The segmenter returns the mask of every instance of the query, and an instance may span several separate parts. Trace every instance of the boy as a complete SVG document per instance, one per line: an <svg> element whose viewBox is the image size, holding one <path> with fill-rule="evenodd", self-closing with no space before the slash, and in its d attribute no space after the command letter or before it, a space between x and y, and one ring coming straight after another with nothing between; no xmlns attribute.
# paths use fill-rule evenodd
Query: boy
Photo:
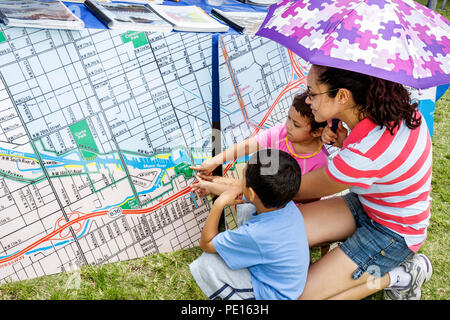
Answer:
<svg viewBox="0 0 450 320"><path fill-rule="evenodd" d="M299 188L301 179L301 171L297 161L284 151L269 149L259 151L252 156L245 167L241 187L228 186L216 200L206 221L201 235L200 246L205 252L190 265L191 272L198 285L210 299L220 298L225 299L297 299L303 290L309 265L309 249L302 215L292 200ZM221 213L225 206L243 202L237 198L242 194L254 207L255 211L247 222L243 223L236 229L218 233L218 226Z"/></svg>

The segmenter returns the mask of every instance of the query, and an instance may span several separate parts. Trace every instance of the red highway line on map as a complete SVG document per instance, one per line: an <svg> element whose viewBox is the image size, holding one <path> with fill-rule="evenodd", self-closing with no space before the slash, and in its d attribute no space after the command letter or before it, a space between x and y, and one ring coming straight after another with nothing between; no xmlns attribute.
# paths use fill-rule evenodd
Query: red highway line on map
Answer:
<svg viewBox="0 0 450 320"><path fill-rule="evenodd" d="M53 231L37 241L31 244L17 253L5 258L0 260L0 263L4 263L14 259L24 254L37 246L42 243L49 240L49 239L71 225L81 220L86 219L105 214L103 211L98 211L100 212L91 213L68 222L67 224Z"/></svg>
<svg viewBox="0 0 450 320"><path fill-rule="evenodd" d="M99 216L105 215L109 212L106 210L86 214L66 223L66 224L57 229L56 229L44 237L16 253L10 256L0 260L0 264L10 261L22 255L44 242L49 240L54 236L72 225L81 221ZM305 76L301 71L295 60L294 56L289 49L288 52L292 68L299 78L287 85L278 96L267 112L265 116L255 128L250 137L252 137L257 134L278 102L284 94L293 89L303 82ZM151 207L142 209L126 209L122 211L122 214L145 214L154 211L167 204L179 197L184 195L190 192L192 187L188 186L186 188L163 200ZM234 163L236 160L229 162L223 174L224 176ZM241 111L247 113L243 101L239 101L241 105ZM228 56L225 49L223 47L224 54ZM292 74L291 79L292 79L294 74ZM240 88L238 87L239 92L240 94Z"/></svg>
<svg viewBox="0 0 450 320"><path fill-rule="evenodd" d="M222 52L226 63L229 74L233 84L234 91L240 106L241 111L243 115L245 121L249 127L252 127L257 128L257 124L251 123L250 117L248 115L242 95L241 90L237 82L237 78L231 63L231 60L229 59L229 55L226 48L224 43L223 42L223 37L221 37L220 40L220 47L222 48Z"/></svg>
<svg viewBox="0 0 450 320"><path fill-rule="evenodd" d="M299 78L291 82L289 82L287 86L282 90L266 113L265 116L254 130L250 136L251 137L255 136L263 125L283 95L289 91L297 87L301 84L306 77L299 67L293 54L289 49L288 53L291 65L293 69L294 73L292 73L291 78L292 79L295 73ZM236 159L229 162L223 173L224 176L226 174L236 161Z"/></svg>
<svg viewBox="0 0 450 320"><path fill-rule="evenodd" d="M283 95L289 91L299 86L297 84L301 84L304 79L305 78L300 78L290 83L278 96L274 102L269 109L265 116L260 123L254 130L250 136L251 137L255 136L259 131L261 127L265 122L270 114L273 110ZM233 165L237 159L235 159L228 164L223 173L224 176Z"/></svg>
<svg viewBox="0 0 450 320"><path fill-rule="evenodd" d="M0 259L0 264L7 262L16 258L22 255L31 250L42 243L51 239L52 237L74 224L84 220L108 214L108 210L104 210L100 211L86 214L66 223L66 224L54 230L42 238L16 253L3 259ZM154 211L158 209L162 206L174 200L179 197L191 192L192 186L189 186L176 193L151 207L143 209L126 209L122 211L122 214L143 214L148 213Z"/></svg>

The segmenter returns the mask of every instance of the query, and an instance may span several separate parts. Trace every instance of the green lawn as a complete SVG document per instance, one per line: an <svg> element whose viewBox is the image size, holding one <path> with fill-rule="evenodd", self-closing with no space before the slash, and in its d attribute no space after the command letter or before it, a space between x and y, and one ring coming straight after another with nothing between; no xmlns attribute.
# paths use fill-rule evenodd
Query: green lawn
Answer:
<svg viewBox="0 0 450 320"><path fill-rule="evenodd" d="M198 287L190 274L188 264L202 253L198 247L166 254L159 254L129 261L115 263L99 266L85 266L74 272L42 277L25 281L9 283L0 286L0 299L195 299L206 299ZM427 240L420 251L428 256L433 263L434 273L430 281L423 286L422 300L436 299L445 300L450 299L449 245L450 241L449 236L450 227L448 217L450 193L449 169L450 151L448 146L450 126L450 91L449 89L436 105L433 138L433 147L432 214ZM449 18L450 11L448 3L445 12L439 11ZM378 293L368 299L382 299L382 294ZM319 253L315 249L312 256L317 258ZM437 1L439 9L441 1Z"/></svg>
<svg viewBox="0 0 450 320"><path fill-rule="evenodd" d="M450 299L449 267L450 257L449 249L450 237L449 209L450 191L449 187L450 183L450 150L448 145L450 125L450 90L447 90L443 97L437 102L434 117L433 145L432 205L431 210L432 214L426 242L420 251L426 254L431 260L433 264L434 273L429 282L427 282L423 289L423 295L424 299Z"/></svg>

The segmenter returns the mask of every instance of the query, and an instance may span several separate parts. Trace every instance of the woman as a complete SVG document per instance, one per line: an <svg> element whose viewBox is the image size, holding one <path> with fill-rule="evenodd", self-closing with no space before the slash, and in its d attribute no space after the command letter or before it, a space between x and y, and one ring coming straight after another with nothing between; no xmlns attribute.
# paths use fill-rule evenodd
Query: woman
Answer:
<svg viewBox="0 0 450 320"><path fill-rule="evenodd" d="M309 247L337 241L344 242L310 266L305 288L300 299L359 299L385 288L385 299L420 299L422 284L430 278L432 273L431 263L425 255L416 253L425 240L430 216L430 200L432 159L431 141L427 126L417 109L417 104L412 104L407 90L399 84L350 71L328 67L313 65L307 77L307 98L317 122L326 121L330 124L333 117L340 120L336 134L327 127L321 136L326 144L331 142L342 148L326 167L320 168L303 175L301 185L296 200L305 204L299 206L304 218ZM203 193L207 192L220 193L226 186L219 187L218 183L231 183L224 178L205 178L193 188ZM316 199L347 190L351 191L345 195L307 203L309 199ZM352 130L348 137L342 121Z"/></svg>
<svg viewBox="0 0 450 320"><path fill-rule="evenodd" d="M421 285L431 277L431 264L426 256L415 254L425 240L430 216L430 202L432 157L430 136L425 122L417 110L417 104L411 104L408 91L400 84L349 71L328 67L313 65L307 77L307 101L311 106L316 121L330 121L334 118L341 120L336 134L329 129L324 130L323 139L326 143L333 142L342 148L326 167L311 172L303 176L297 200L316 198L334 194L350 188L350 192L342 197L336 197L302 205L300 209L304 216L309 245L313 246L338 240L345 241L310 267L307 283L301 299L362 298L387 287L385 299L420 299ZM347 131L342 125L344 121L351 131L347 138Z"/></svg>

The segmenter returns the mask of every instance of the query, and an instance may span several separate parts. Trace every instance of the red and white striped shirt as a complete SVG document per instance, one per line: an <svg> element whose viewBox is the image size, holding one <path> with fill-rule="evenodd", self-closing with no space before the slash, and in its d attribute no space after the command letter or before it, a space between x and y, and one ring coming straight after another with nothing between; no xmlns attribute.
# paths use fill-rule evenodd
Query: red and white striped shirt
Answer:
<svg viewBox="0 0 450 320"><path fill-rule="evenodd" d="M413 130L409 129L404 122L396 130L393 135L384 127L378 126L367 118L358 123L346 139L343 147L335 157L328 163L327 172L332 179L344 184L352 185L350 191L357 193L366 213L375 221L403 236L407 245L412 251L417 252L425 240L430 217L432 161L432 147L430 135L424 117L421 126Z"/></svg>

